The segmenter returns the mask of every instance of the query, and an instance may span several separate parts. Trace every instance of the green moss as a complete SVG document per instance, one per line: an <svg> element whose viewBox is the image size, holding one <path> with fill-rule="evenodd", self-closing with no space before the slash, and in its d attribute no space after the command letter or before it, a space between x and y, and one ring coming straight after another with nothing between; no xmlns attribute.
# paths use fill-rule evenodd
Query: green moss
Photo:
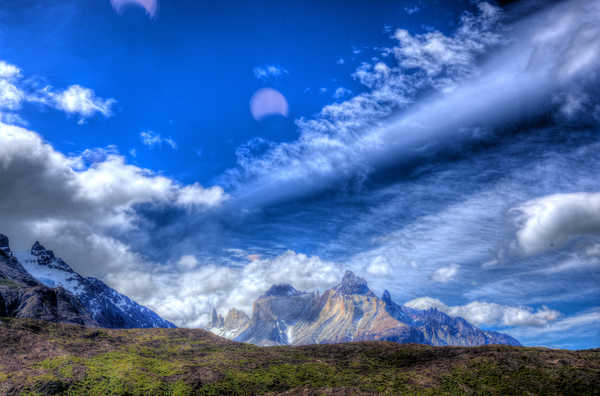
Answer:
<svg viewBox="0 0 600 396"><path fill-rule="evenodd" d="M73 326L15 319L0 325L0 337L15 340L5 344L0 361L0 381L16 387L18 394L113 395L221 395L225 394L248 395L283 392L296 388L324 389L331 388L346 388L351 393L365 391L385 395L445 395L484 394L488 395L567 394L587 395L600 388L600 350L580 351L559 351L535 348L488 347L474 348L438 348L416 345L401 345L390 343L359 343L297 347L262 348L220 340L202 331L149 329L123 330L89 329ZM51 354L63 352L61 356L40 356L40 352ZM21 368L12 371L8 366Z"/></svg>
<svg viewBox="0 0 600 396"><path fill-rule="evenodd" d="M13 288L17 288L22 287L22 285L18 283L11 280L5 279L0 279L0 286L5 286Z"/></svg>

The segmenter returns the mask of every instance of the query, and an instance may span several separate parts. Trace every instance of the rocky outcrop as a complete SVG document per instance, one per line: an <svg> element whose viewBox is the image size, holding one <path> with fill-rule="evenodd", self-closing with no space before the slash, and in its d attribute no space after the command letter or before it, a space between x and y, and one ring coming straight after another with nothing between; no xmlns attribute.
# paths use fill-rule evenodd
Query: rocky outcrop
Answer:
<svg viewBox="0 0 600 396"><path fill-rule="evenodd" d="M88 326L98 326L97 322L92 318L76 297L62 287L51 288L42 284L27 272L10 250L8 237L0 234L0 316L9 317L40 319L48 321L70 323Z"/></svg>
<svg viewBox="0 0 600 396"><path fill-rule="evenodd" d="M386 291L380 300L369 288L366 281L347 270L339 285L320 294L316 292L311 293L298 291L290 285L275 285L254 302L252 315L248 321L244 320L229 323L214 311L210 330L220 335L243 342L247 342L259 345L297 345L339 343L355 341L384 340L402 343L419 343L433 345L462 345L469 346L491 344L519 345L518 341L504 334L477 329L462 318L453 318L437 310L419 311L392 302L390 293Z"/></svg>
<svg viewBox="0 0 600 396"><path fill-rule="evenodd" d="M244 312L234 308L229 310L225 318L221 315L213 308L211 316L211 320L208 327L212 332L225 338L234 339L238 337L248 326L250 319Z"/></svg>
<svg viewBox="0 0 600 396"><path fill-rule="evenodd" d="M173 324L163 319L150 309L139 304L122 294L111 288L101 281L92 277L84 277L76 272L60 258L55 256L54 252L46 248L36 241L29 252L20 253L16 255L26 270L38 280L49 287L63 287L73 294L81 304L101 327L112 328L151 328L155 327L174 328Z"/></svg>

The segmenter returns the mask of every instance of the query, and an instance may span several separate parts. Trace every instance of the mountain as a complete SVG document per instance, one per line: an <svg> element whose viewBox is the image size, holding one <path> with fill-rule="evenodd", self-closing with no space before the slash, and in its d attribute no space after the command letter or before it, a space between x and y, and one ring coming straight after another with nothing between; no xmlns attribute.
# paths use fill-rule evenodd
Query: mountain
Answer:
<svg viewBox="0 0 600 396"><path fill-rule="evenodd" d="M53 322L61 322L89 326L99 326L77 298L63 287L57 287L53 288L46 286L30 275L14 256L9 245L9 239L0 233L0 317L31 318L40 319Z"/></svg>
<svg viewBox="0 0 600 396"><path fill-rule="evenodd" d="M401 343L416 343L432 345L474 346L492 344L520 345L518 341L505 334L478 329L461 318L449 316L435 309L425 310L417 310L394 303L386 290L380 299L370 290L365 280L347 270L339 285L322 293L298 291L290 285L275 285L253 303L252 317L235 313L237 320L228 322L214 311L209 328L212 332L235 340L264 346L273 345L299 345L341 343L353 341L383 340Z"/></svg>
<svg viewBox="0 0 600 396"><path fill-rule="evenodd" d="M153 311L139 304L108 286L98 279L91 277L84 277L76 272L60 258L56 257L53 251L47 249L36 241L29 252L16 253L15 256L27 272L40 282L49 287L61 287L73 294L101 327L112 328L151 328L155 327L172 328L176 326L163 319Z"/></svg>

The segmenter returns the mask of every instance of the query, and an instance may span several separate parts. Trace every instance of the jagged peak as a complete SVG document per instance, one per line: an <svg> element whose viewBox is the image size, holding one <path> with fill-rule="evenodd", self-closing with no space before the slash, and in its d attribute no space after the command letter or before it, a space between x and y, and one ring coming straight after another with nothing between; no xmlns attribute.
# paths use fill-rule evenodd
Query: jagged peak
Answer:
<svg viewBox="0 0 600 396"><path fill-rule="evenodd" d="M53 251L46 249L39 241L35 241L31 249L31 254L34 256L39 256L43 254L46 256L53 258L55 257Z"/></svg>
<svg viewBox="0 0 600 396"><path fill-rule="evenodd" d="M263 296L292 296L302 294L302 293L289 284L277 284L270 287Z"/></svg>
<svg viewBox="0 0 600 396"><path fill-rule="evenodd" d="M9 243L9 239L6 235L2 234L0 234L0 251L2 251L10 255L11 250L10 249Z"/></svg>
<svg viewBox="0 0 600 396"><path fill-rule="evenodd" d="M383 302L389 305L393 304L392 303L391 296L390 292L386 289L383 294L381 299L382 299Z"/></svg>
<svg viewBox="0 0 600 396"><path fill-rule="evenodd" d="M68 272L74 272L71 267L67 264L61 259L56 257L53 251L45 248L39 241L35 241L31 249L31 255L37 258L38 264L54 268Z"/></svg>
<svg viewBox="0 0 600 396"><path fill-rule="evenodd" d="M371 290L368 287L366 280L357 276L351 271L347 270L344 275L341 284L336 287L336 290L346 295L357 294L363 295L368 294L372 294Z"/></svg>
<svg viewBox="0 0 600 396"><path fill-rule="evenodd" d="M0 248L8 248L9 246L9 238L5 235L0 233Z"/></svg>

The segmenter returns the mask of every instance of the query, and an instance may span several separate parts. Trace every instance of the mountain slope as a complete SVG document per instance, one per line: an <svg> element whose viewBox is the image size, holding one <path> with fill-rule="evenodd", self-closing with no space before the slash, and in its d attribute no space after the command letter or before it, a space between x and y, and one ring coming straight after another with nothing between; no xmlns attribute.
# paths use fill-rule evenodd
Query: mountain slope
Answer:
<svg viewBox="0 0 600 396"><path fill-rule="evenodd" d="M593 395L597 395L600 388L600 350L572 351L505 346L461 347L437 347L376 341L355 343L266 348L229 341L202 330L180 329L140 329L128 330L94 329L29 320L0 320L0 338L3 342L0 357L0 394L139 395L338 395Z"/></svg>
<svg viewBox="0 0 600 396"><path fill-rule="evenodd" d="M9 246L9 239L0 233L0 317L33 318L49 321L71 323L89 326L98 326L97 322L92 318L77 298L62 287L51 288L44 285L30 275L14 256Z"/></svg>
<svg viewBox="0 0 600 396"><path fill-rule="evenodd" d="M163 319L151 310L138 304L126 296L109 287L101 281L92 277L84 277L72 270L70 266L61 259L56 257L52 251L47 249L36 241L30 252L16 253L16 256L26 270L34 277L47 286L51 287L62 286L76 296L92 317L101 327L112 328L145 328L160 327L171 328L176 326Z"/></svg>
<svg viewBox="0 0 600 396"><path fill-rule="evenodd" d="M440 346L451 345L458 346L467 345L471 346L493 344L520 345L517 340L505 334L497 332L481 330L472 325L464 319L460 317L452 317L434 308L427 310L418 310L394 303L391 299L390 293L386 290L382 296L382 300L388 313L395 318L416 328L423 334L427 344Z"/></svg>
<svg viewBox="0 0 600 396"><path fill-rule="evenodd" d="M386 290L382 299L373 294L365 280L347 271L339 285L321 294L317 292L310 293L298 291L289 285L276 285L255 301L251 318L225 326L224 320L215 313L209 329L215 333L238 341L261 345L297 345L339 343L354 341L383 340L401 343L419 343L433 345L458 345L471 346L491 344L519 345L518 341L505 334L480 330L461 318L454 318L436 310L421 311L395 304Z"/></svg>

